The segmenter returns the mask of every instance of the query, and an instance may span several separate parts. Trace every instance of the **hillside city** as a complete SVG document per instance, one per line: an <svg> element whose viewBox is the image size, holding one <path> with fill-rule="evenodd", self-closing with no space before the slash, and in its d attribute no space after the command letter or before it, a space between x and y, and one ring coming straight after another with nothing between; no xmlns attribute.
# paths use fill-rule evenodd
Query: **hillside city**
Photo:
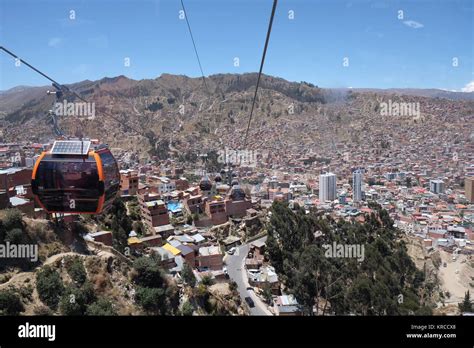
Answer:
<svg viewBox="0 0 474 348"><path fill-rule="evenodd" d="M135 272L141 272L136 262L144 257L156 263L145 267L158 267L177 288L176 300L181 311L186 301L188 314L209 314L209 306L190 305L190 284L205 284L217 303L221 300L220 314L283 315L302 315L308 313L285 268L276 265L274 240L279 211L302 221L313 214L338 226L368 226L378 219L386 230L398 232L416 269L423 270L426 280L431 274L436 280L436 291L430 292L431 314L459 314L458 305L474 286L474 138L472 102L405 95L386 95L369 92L355 92L349 98L353 101L333 114L355 114L360 103L376 96L381 103L372 106L366 119L355 119L350 129L334 123L306 123L290 112L282 123L253 128L247 148L242 149L242 140L224 128L216 132L213 151L195 149L193 159L179 159L174 154L183 152L171 145L169 156L150 155L146 159L137 149L116 147L113 141L109 145L120 167L120 193L110 210L97 217L64 213L61 217L48 214L35 202L31 186L33 168L41 153L50 149L54 141L32 142L26 138L0 143L0 210L20 212L27 227L39 223L48 229L61 227L61 246L43 256L44 265L73 262L68 259L75 256L117 259L126 264L135 263ZM387 97L395 102L421 102L422 115L384 122L383 113L375 118ZM20 270L6 269L0 291L12 285L26 287L26 276ZM320 144L307 146L316 127ZM121 304L120 314L141 313ZM333 113L330 104L318 110L319 114ZM310 302L310 313L319 313L320 306ZM310 239L315 240L325 233L322 226ZM358 131L368 135L363 140L350 134ZM38 313L39 309L26 309L27 313ZM89 139L94 143L102 143L104 139ZM116 295L126 302L129 295ZM141 304L147 313L152 308Z"/></svg>

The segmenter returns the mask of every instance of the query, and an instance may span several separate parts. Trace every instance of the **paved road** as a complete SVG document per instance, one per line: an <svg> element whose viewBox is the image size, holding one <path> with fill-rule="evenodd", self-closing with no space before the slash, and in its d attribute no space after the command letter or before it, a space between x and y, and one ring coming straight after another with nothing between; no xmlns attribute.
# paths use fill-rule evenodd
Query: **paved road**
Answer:
<svg viewBox="0 0 474 348"><path fill-rule="evenodd" d="M243 302L245 297L250 296L253 300L256 306L250 309L251 315L273 315L267 308L267 307L254 292L255 291L245 289L249 287L248 278L244 266L244 262L249 250L249 244L245 244L238 247L234 255L229 255L227 254L225 258L227 266L229 277L237 283L239 293ZM266 241L266 236L265 236L257 240Z"/></svg>

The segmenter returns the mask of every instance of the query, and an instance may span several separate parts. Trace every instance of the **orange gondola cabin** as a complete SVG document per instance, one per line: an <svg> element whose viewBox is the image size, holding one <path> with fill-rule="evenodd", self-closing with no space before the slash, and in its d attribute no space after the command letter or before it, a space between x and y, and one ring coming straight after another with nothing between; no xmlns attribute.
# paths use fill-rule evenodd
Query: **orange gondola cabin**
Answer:
<svg viewBox="0 0 474 348"><path fill-rule="evenodd" d="M32 175L32 190L39 205L49 213L92 214L99 214L110 205L117 195L120 184L119 169L116 161L111 152L106 145L94 145L91 141L77 140L59 140L54 142L51 149L42 153L35 164Z"/></svg>

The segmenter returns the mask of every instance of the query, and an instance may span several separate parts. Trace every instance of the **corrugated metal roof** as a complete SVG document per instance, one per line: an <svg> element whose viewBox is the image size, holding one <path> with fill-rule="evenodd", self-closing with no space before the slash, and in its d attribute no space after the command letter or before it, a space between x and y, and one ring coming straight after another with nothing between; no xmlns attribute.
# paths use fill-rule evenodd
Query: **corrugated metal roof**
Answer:
<svg viewBox="0 0 474 348"><path fill-rule="evenodd" d="M202 235L198 233L199 234L196 234L190 237L194 239L194 241L198 243L205 240L205 239Z"/></svg>
<svg viewBox="0 0 474 348"><path fill-rule="evenodd" d="M209 246L205 247L201 247L199 250L199 254L203 256L207 256L212 255L221 254L221 252L218 246Z"/></svg>
<svg viewBox="0 0 474 348"><path fill-rule="evenodd" d="M193 249L188 246L181 244L180 245L176 247L181 251L183 255L186 255L194 252Z"/></svg>
<svg viewBox="0 0 474 348"><path fill-rule="evenodd" d="M97 231L99 232L96 232L88 233L93 237L109 234L113 233L110 231Z"/></svg>
<svg viewBox="0 0 474 348"><path fill-rule="evenodd" d="M19 197L12 197L9 199L12 206L19 206L25 204L27 204L29 201Z"/></svg>
<svg viewBox="0 0 474 348"><path fill-rule="evenodd" d="M9 168L2 170L0 170L0 174L8 174L10 175L21 171L24 170L29 169L25 167L11 167L13 168Z"/></svg>
<svg viewBox="0 0 474 348"><path fill-rule="evenodd" d="M287 306L292 305L296 305L298 304L297 301L293 295L282 295L284 296L280 296L280 298L282 305Z"/></svg>
<svg viewBox="0 0 474 348"><path fill-rule="evenodd" d="M127 242L128 242L129 245L143 243L136 237L130 237L132 238L128 238Z"/></svg>
<svg viewBox="0 0 474 348"><path fill-rule="evenodd" d="M168 238L168 243L172 245L174 247L178 248L179 245L181 245L181 242L177 240L174 239L170 240Z"/></svg>
<svg viewBox="0 0 474 348"><path fill-rule="evenodd" d="M187 243L191 243L195 242L195 239L186 234L180 236L179 235L175 236L173 236L174 239L182 243L189 242Z"/></svg>
<svg viewBox="0 0 474 348"><path fill-rule="evenodd" d="M164 202L161 200L156 200L152 201L146 202L146 204L148 207L152 207L156 205L161 206L159 205L164 205Z"/></svg>
<svg viewBox="0 0 474 348"><path fill-rule="evenodd" d="M163 247L164 249L169 251L170 252L175 256L180 254L181 252L180 250L174 247L168 243L166 243Z"/></svg>

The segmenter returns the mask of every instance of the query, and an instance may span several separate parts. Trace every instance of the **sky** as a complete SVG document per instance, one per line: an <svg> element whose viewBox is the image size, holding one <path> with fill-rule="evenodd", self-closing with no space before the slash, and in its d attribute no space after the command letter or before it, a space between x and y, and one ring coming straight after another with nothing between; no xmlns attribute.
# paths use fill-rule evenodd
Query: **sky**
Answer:
<svg viewBox="0 0 474 348"><path fill-rule="evenodd" d="M385 88L435 88L460 91L474 91L474 13L472 0L410 0L406 1L324 0L279 0L263 73L294 81L306 81L322 87ZM0 44L63 84L123 75L133 79L156 78L163 73L181 74L193 77L201 76L185 20L180 17L181 0L0 0ZM273 0L183 0L185 5L205 75L221 73L258 72ZM0 51L0 91L21 85L44 86L50 82L21 64L18 68L12 58Z"/></svg>

